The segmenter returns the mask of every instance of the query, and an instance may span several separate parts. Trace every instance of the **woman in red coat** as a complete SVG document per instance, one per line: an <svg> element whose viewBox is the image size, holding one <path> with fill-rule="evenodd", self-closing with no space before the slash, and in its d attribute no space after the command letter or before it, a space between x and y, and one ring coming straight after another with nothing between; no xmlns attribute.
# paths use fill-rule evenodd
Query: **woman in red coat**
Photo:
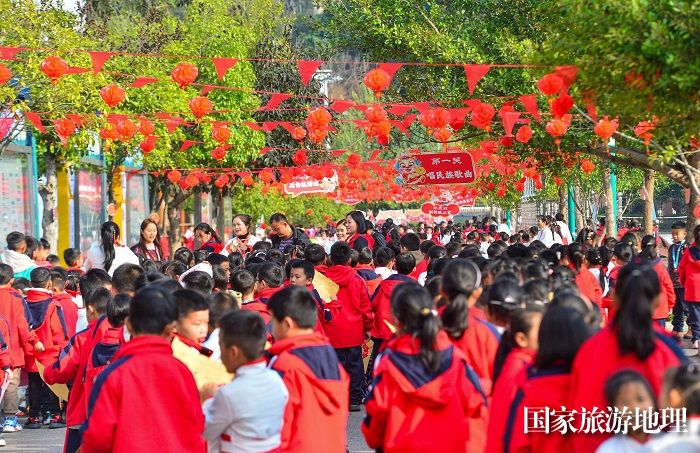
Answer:
<svg viewBox="0 0 700 453"><path fill-rule="evenodd" d="M642 250L640 256L648 260L650 265L656 273L659 280L661 290L659 303L653 313L652 318L659 323L662 328L665 328L665 321L668 317L675 304L676 300L674 285L666 266L658 256L656 238L651 235L647 235L641 240Z"/></svg>
<svg viewBox="0 0 700 453"><path fill-rule="evenodd" d="M615 291L615 303L617 311L609 326L597 333L582 346L573 362L570 407L578 410L584 408L591 411L593 407L604 408L607 404L604 392L605 383L612 374L626 368L638 371L649 381L657 397L660 395L662 378L666 370L688 360L672 339L653 323L652 316L661 291L658 278L654 270L649 266L630 263L620 270ZM594 451L611 434L577 434L573 436L573 451L581 453ZM573 422L580 424L580 419Z"/></svg>

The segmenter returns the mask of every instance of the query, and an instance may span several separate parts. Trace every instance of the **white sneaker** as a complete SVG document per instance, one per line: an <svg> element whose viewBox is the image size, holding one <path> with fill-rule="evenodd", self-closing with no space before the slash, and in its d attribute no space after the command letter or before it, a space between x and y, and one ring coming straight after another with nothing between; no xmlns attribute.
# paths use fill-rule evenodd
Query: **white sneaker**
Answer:
<svg viewBox="0 0 700 453"><path fill-rule="evenodd" d="M0 436L0 447L4 447L6 446L6 442L5 439Z"/></svg>
<svg viewBox="0 0 700 453"><path fill-rule="evenodd" d="M695 340L693 343L693 347L697 349L700 349L700 340Z"/></svg>

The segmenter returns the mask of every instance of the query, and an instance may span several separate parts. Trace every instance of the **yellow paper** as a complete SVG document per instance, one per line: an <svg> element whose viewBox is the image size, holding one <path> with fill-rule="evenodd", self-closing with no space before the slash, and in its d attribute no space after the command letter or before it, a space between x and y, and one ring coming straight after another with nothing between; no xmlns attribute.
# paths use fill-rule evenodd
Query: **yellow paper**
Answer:
<svg viewBox="0 0 700 453"><path fill-rule="evenodd" d="M192 372L199 390L206 384L211 383L218 385L223 385L227 384L233 379L233 375L227 372L223 364L215 361L201 354L192 348L186 345L177 338L172 341L173 356L180 360Z"/></svg>
<svg viewBox="0 0 700 453"><path fill-rule="evenodd" d="M396 333L397 329L395 326L386 320L384 320L385 325L387 326L392 334Z"/></svg>
<svg viewBox="0 0 700 453"><path fill-rule="evenodd" d="M319 272L316 272L313 281L313 285L319 294L322 300L326 303L330 302L335 299L337 294L339 290L339 286L333 281L324 275Z"/></svg>
<svg viewBox="0 0 700 453"><path fill-rule="evenodd" d="M62 401L68 401L69 390L66 384L47 384L53 393ZM36 359L36 364L41 378L44 380L44 371L45 367Z"/></svg>

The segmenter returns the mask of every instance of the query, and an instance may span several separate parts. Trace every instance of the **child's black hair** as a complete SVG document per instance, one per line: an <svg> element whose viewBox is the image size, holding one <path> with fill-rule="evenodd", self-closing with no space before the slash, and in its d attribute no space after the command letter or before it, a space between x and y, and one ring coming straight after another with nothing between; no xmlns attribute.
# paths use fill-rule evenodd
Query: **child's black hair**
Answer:
<svg viewBox="0 0 700 453"><path fill-rule="evenodd" d="M65 290L65 286L66 278L65 271L61 272L56 270L51 270L50 276L51 274L52 287L56 289L57 291L61 292Z"/></svg>
<svg viewBox="0 0 700 453"><path fill-rule="evenodd" d="M487 302L488 311L491 319L498 320L499 323L505 326L509 325L512 315L515 310L524 308L525 304L522 299L522 291L517 281L512 278L505 276L499 276L489 288Z"/></svg>
<svg viewBox="0 0 700 453"><path fill-rule="evenodd" d="M548 266L546 263L541 260L534 260L528 262L525 266L523 270L523 277L525 281L536 280L545 280L549 279Z"/></svg>
<svg viewBox="0 0 700 453"><path fill-rule="evenodd" d="M474 263L464 259L455 259L448 262L445 266L442 272L442 290L448 299L446 307L442 314L442 322L444 329L451 338L460 339L464 334L467 328L468 300L474 291L479 287L481 278L479 270Z"/></svg>
<svg viewBox="0 0 700 453"><path fill-rule="evenodd" d="M404 248L408 251L419 251L420 245L420 239L418 235L414 233L407 233L399 239L400 246Z"/></svg>
<svg viewBox="0 0 700 453"><path fill-rule="evenodd" d="M182 279L182 283L184 283L185 288L196 291L205 296L210 295L214 286L214 280L210 275L202 271L195 271L188 274Z"/></svg>
<svg viewBox="0 0 700 453"><path fill-rule="evenodd" d="M160 273L161 266L161 262L159 261L155 261L148 259L144 259L142 260L141 261L141 266L144 272L158 272Z"/></svg>
<svg viewBox="0 0 700 453"><path fill-rule="evenodd" d="M106 313L109 304L112 297L110 291L102 286L96 288L87 294L83 294L83 302L86 307L92 307L98 314L102 314Z"/></svg>
<svg viewBox="0 0 700 453"><path fill-rule="evenodd" d="M345 242L340 241L334 243L331 247L330 260L333 265L349 265L351 260L352 248Z"/></svg>
<svg viewBox="0 0 700 453"><path fill-rule="evenodd" d="M188 267L180 261L173 260L167 262L163 264L161 268L161 272L171 279L176 280L185 272L187 271Z"/></svg>
<svg viewBox="0 0 700 453"><path fill-rule="evenodd" d="M181 247L174 251L173 260L178 261L185 265L188 269L194 261L194 255L192 251L185 247Z"/></svg>
<svg viewBox="0 0 700 453"><path fill-rule="evenodd" d="M548 297L549 289L547 281L542 279L532 279L525 283L522 288L524 297L528 304L545 305L548 301Z"/></svg>
<svg viewBox="0 0 700 453"><path fill-rule="evenodd" d="M7 248L13 251L17 251L20 246L22 242L26 242L26 237L22 232L13 231L6 236L6 240Z"/></svg>
<svg viewBox="0 0 700 453"><path fill-rule="evenodd" d="M178 308L179 318L181 319L187 316L191 313L201 311L209 311L209 304L207 299L199 292L188 289L181 289L173 293L173 298Z"/></svg>
<svg viewBox="0 0 700 453"><path fill-rule="evenodd" d="M272 295L268 302L268 307L272 315L276 320L281 321L286 317L291 318L301 329L311 329L315 327L318 321L317 305L310 291L303 287L292 285L279 291Z"/></svg>
<svg viewBox="0 0 700 453"><path fill-rule="evenodd" d="M223 263L228 261L228 258L218 253L212 253L208 254L205 260L211 264L213 266L219 266Z"/></svg>
<svg viewBox="0 0 700 453"><path fill-rule="evenodd" d="M194 259L195 265L200 263L206 260L206 258L209 254L209 252L205 250L198 250L193 252Z"/></svg>
<svg viewBox="0 0 700 453"><path fill-rule="evenodd" d="M394 254L393 250L388 247L379 247L376 251L374 258L375 267L387 267L391 261L395 259L396 255Z"/></svg>
<svg viewBox="0 0 700 453"><path fill-rule="evenodd" d="M604 388L604 392L608 407L615 407L620 390L626 385L632 383L637 383L641 384L652 401L654 406L652 410L655 410L658 406L656 395L647 379L640 372L630 369L626 369L615 373L608 378Z"/></svg>
<svg viewBox="0 0 700 453"><path fill-rule="evenodd" d="M129 308L129 321L133 330L132 334L144 334L161 335L167 326L178 319L178 307L174 299L174 295L160 287L156 286L148 286L137 291L135 295L132 299Z"/></svg>
<svg viewBox="0 0 700 453"><path fill-rule="evenodd" d="M639 255L648 260L654 260L658 258L656 238L652 235L647 235L642 238L641 245L642 250Z"/></svg>
<svg viewBox="0 0 700 453"><path fill-rule="evenodd" d="M591 330L591 332L598 330L600 323L600 312L597 306L583 299L579 293L577 288L575 288L561 290L555 293L549 307L566 307L571 308L579 312Z"/></svg>
<svg viewBox="0 0 700 453"><path fill-rule="evenodd" d="M326 253L324 249L321 245L317 244L310 244L305 248L304 253L305 260L311 263L315 266L322 265L325 261L326 257Z"/></svg>
<svg viewBox="0 0 700 453"><path fill-rule="evenodd" d="M33 288L46 288L51 279L51 275L50 271L46 268L38 267L33 269L30 273L30 281Z"/></svg>
<svg viewBox="0 0 700 453"><path fill-rule="evenodd" d="M575 276L574 271L567 267L562 266L558 266L553 269L552 273L549 278L550 286L552 292L558 291L564 288L575 288Z"/></svg>
<svg viewBox="0 0 700 453"><path fill-rule="evenodd" d="M131 293L135 292L135 283L139 276L144 273L144 269L138 265L129 263L125 263L116 268L113 274L112 283L114 288L117 293Z"/></svg>
<svg viewBox="0 0 700 453"><path fill-rule="evenodd" d="M270 242L264 241L260 241L253 245L252 250L255 251L263 251L265 252L271 249L272 246Z"/></svg>
<svg viewBox="0 0 700 453"><path fill-rule="evenodd" d="M527 336L534 327L535 318L543 316L545 310L544 306L533 306L527 308L515 310L511 315L510 326L501 337L494 363L493 376L493 381L496 382L508 355L518 346L515 340L516 333L522 333Z"/></svg>
<svg viewBox="0 0 700 453"><path fill-rule="evenodd" d="M77 263L78 259L81 255L80 250L75 248L66 248L63 253L63 257L66 264L70 267L75 267Z"/></svg>
<svg viewBox="0 0 700 453"><path fill-rule="evenodd" d="M414 256L410 253L402 253L395 258L395 269L398 274L404 275L408 275L413 272L416 266L416 261Z"/></svg>
<svg viewBox="0 0 700 453"><path fill-rule="evenodd" d="M458 257L461 258L470 258L480 256L482 256L481 252L478 246L474 244L468 244L459 252Z"/></svg>
<svg viewBox="0 0 700 453"><path fill-rule="evenodd" d="M350 254L350 263L349 265L354 268L358 265L359 261L359 253L356 249L351 249Z"/></svg>
<svg viewBox="0 0 700 453"><path fill-rule="evenodd" d="M95 289L99 287L111 286L111 278L107 272L101 269L89 269L79 280L79 286L80 292L84 297Z"/></svg>
<svg viewBox="0 0 700 453"><path fill-rule="evenodd" d="M57 255L53 254L51 254L46 257L46 261L50 263L53 266L59 266L60 264L60 259Z"/></svg>
<svg viewBox="0 0 700 453"><path fill-rule="evenodd" d="M682 398L682 406L686 409L688 416L695 416L700 415L700 365L696 362L690 362L667 371L664 385L665 391L675 390L679 392Z"/></svg>
<svg viewBox="0 0 700 453"><path fill-rule="evenodd" d="M168 279L165 275L158 272L150 271L152 272L144 272L136 278L133 284L135 289L138 290L148 285L161 280Z"/></svg>
<svg viewBox="0 0 700 453"><path fill-rule="evenodd" d="M487 254L490 260L502 255L506 251L508 246L504 241L498 240L489 245L487 249Z"/></svg>
<svg viewBox="0 0 700 453"><path fill-rule="evenodd" d="M266 262L280 264L278 265L284 266L286 259L284 253L277 249L271 249L266 252L265 258Z"/></svg>
<svg viewBox="0 0 700 453"><path fill-rule="evenodd" d="M550 306L543 316L538 333L538 350L536 355L535 364L538 370L543 371L559 365L563 366L566 370L570 370L574 358L581 346L590 337L590 329L579 312L573 308L562 306Z"/></svg>
<svg viewBox="0 0 700 453"><path fill-rule="evenodd" d="M232 273L231 278L231 289L239 293L244 294L252 293L256 282L255 277L252 273L246 270L239 270Z"/></svg>
<svg viewBox="0 0 700 453"><path fill-rule="evenodd" d="M359 252L358 262L361 264L368 265L372 263L373 256L372 255L372 250L368 247L363 247Z"/></svg>
<svg viewBox="0 0 700 453"><path fill-rule="evenodd" d="M249 361L259 359L263 353L266 340L266 327L263 319L258 313L247 310L228 312L219 319L220 333L220 337L224 346L227 348L234 346L238 347L245 358Z"/></svg>
<svg viewBox="0 0 700 453"><path fill-rule="evenodd" d="M671 227L672 230L685 230L687 229L687 225L685 222L681 221L677 221L673 223Z"/></svg>
<svg viewBox="0 0 700 453"><path fill-rule="evenodd" d="M280 287L284 284L285 276L284 268L278 262L269 262L261 265L257 274L257 280L266 283L269 287L276 288Z"/></svg>
<svg viewBox="0 0 700 453"><path fill-rule="evenodd" d="M581 268L584 263L585 254L587 249L580 243L575 242L566 246L566 254L570 263L575 269L576 273L580 272Z"/></svg>
<svg viewBox="0 0 700 453"><path fill-rule="evenodd" d="M434 241L430 240L426 240L422 242L421 242L419 247L419 251L424 255L427 255L430 248L436 245Z"/></svg>
<svg viewBox="0 0 700 453"><path fill-rule="evenodd" d="M303 260L292 260L289 264L289 269L302 269L305 275L308 280L312 280L315 276L315 269L313 265L309 261Z"/></svg>
<svg viewBox="0 0 700 453"><path fill-rule="evenodd" d="M224 291L227 289L229 282L229 276L224 268L217 266L213 266L212 270L213 276L214 285L214 289L216 289L219 291Z"/></svg>
<svg viewBox="0 0 700 453"><path fill-rule="evenodd" d="M0 263L0 285L4 285L9 283L13 278L14 274L13 268L11 266L4 263Z"/></svg>
<svg viewBox="0 0 700 453"><path fill-rule="evenodd" d="M243 256L241 253L237 252L231 252L233 253L229 253L227 258L229 262L230 270L233 271L242 268L244 260L243 261Z"/></svg>
<svg viewBox="0 0 700 453"><path fill-rule="evenodd" d="M629 263L620 270L616 284L615 297L617 312L611 323L612 328L616 330L619 350L621 355L632 353L640 360L646 360L654 351L656 347L655 333L652 323L653 309L652 305L654 300L660 293L661 289L656 272L649 266Z"/></svg>
<svg viewBox="0 0 700 453"><path fill-rule="evenodd" d="M120 327L123 325L124 321L129 314L129 309L132 297L128 294L120 293L112 297L108 303L106 309L107 319L112 327Z"/></svg>
<svg viewBox="0 0 700 453"><path fill-rule="evenodd" d="M224 292L218 292L212 294L209 299L209 325L212 327L216 327L220 318L229 311L239 310L239 307L234 297Z"/></svg>
<svg viewBox="0 0 700 453"><path fill-rule="evenodd" d="M414 282L408 282L397 285L391 295L391 312L398 322L401 331L418 339L420 344L420 358L424 365L432 374L438 370L440 363L440 355L435 349L435 342L441 326L440 319L433 311L432 298L426 289Z"/></svg>
<svg viewBox="0 0 700 453"><path fill-rule="evenodd" d="M12 288L18 291L23 292L32 287L30 281L25 278L17 278L13 280Z"/></svg>
<svg viewBox="0 0 700 453"><path fill-rule="evenodd" d="M26 246L25 255L32 259L34 259L34 254L39 248L39 241L35 238L31 236L25 236L25 242Z"/></svg>

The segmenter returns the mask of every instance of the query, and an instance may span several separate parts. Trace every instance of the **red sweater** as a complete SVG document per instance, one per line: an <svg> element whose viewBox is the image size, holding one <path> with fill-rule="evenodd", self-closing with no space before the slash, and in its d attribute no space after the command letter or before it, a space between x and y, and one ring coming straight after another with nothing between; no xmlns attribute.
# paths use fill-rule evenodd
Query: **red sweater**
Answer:
<svg viewBox="0 0 700 453"><path fill-rule="evenodd" d="M602 291L599 282L591 272L586 267L582 267L576 274L575 279L575 283L582 295L589 299L589 301L597 305L600 307L602 303Z"/></svg>
<svg viewBox="0 0 700 453"><path fill-rule="evenodd" d="M372 389L366 400L367 415L362 425L362 431L369 446L385 453L400 452L457 452L477 451L471 446L470 423L476 418L480 418L486 409L486 398L473 371L467 364L466 358L459 349L454 347L445 332L441 331L436 340L436 346L440 359L440 367L437 373L430 372L421 361L418 341L409 335L403 334L389 341L376 362Z"/></svg>
<svg viewBox="0 0 700 453"><path fill-rule="evenodd" d="M269 366L280 374L289 392L289 399L285 408L281 439L281 450L287 453L330 452L343 452L346 447L346 426L348 415L348 403L349 377L338 361L335 351L323 338L316 334L311 334L286 338L276 342L266 353L269 359Z"/></svg>
<svg viewBox="0 0 700 453"><path fill-rule="evenodd" d="M53 298L61 307L65 319L68 336L71 337L76 334L76 327L78 319L78 307L73 300L73 298L68 293L64 292L59 294L55 294Z"/></svg>
<svg viewBox="0 0 700 453"><path fill-rule="evenodd" d="M531 366L535 356L536 351L520 348L516 348L507 356L502 369L495 383L490 405L486 451L491 452L503 452L503 436L505 431L508 415L508 411L519 387L523 384L526 376L523 371Z"/></svg>
<svg viewBox="0 0 700 453"><path fill-rule="evenodd" d="M655 310L652 317L656 320L665 319L668 317L676 301L675 291L672 279L665 265L661 261L660 259L656 259L653 265L653 268L658 277L661 289L660 302L658 306Z"/></svg>
<svg viewBox="0 0 700 453"><path fill-rule="evenodd" d="M663 333L655 331L655 349L650 357L644 360L639 360L635 355L628 353L624 355L620 354L616 332L611 326L600 331L585 342L578 352L572 366L571 407L576 409L585 408L590 409L594 407L603 408L607 407L604 391L606 381L613 374L623 369L630 369L638 371L648 380L658 399L660 395L663 374L669 369L687 361L683 351L679 349L673 340ZM601 434L583 434L574 436L573 444L575 453L592 452L611 435Z"/></svg>
<svg viewBox="0 0 700 453"><path fill-rule="evenodd" d="M359 346L363 344L365 337L365 332L370 332L373 325L373 317L368 293L363 279L350 266L336 265L327 268L324 273L330 279L340 286L336 297L341 309L335 312L331 322L324 324L324 331L331 344L335 348L346 348Z"/></svg>
<svg viewBox="0 0 700 453"><path fill-rule="evenodd" d="M33 347L28 350L28 355L34 359L39 358L43 360L55 359L59 354L60 350L67 344L69 339L67 326L63 312L59 304L53 299L51 294L35 288L28 290L26 299L28 308L32 318L30 327L36 332L37 336L44 346L45 352L37 354L33 349ZM38 372L35 362L32 360L24 365L27 372Z"/></svg>
<svg viewBox="0 0 700 453"><path fill-rule="evenodd" d="M679 280L681 284L685 289L685 302L691 302L700 303L700 248L694 244L691 247L687 248L682 257L678 266L678 270Z"/></svg>
<svg viewBox="0 0 700 453"><path fill-rule="evenodd" d="M386 340L391 339L393 335L386 322L392 323L391 307L390 302L392 293L395 287L404 282L415 282L414 278L405 275L395 274L382 281L374 294L372 295L371 302L372 311L374 316L374 323L371 332L372 337Z"/></svg>
<svg viewBox="0 0 700 453"><path fill-rule="evenodd" d="M184 364L172 356L172 350L169 341L158 336L146 335L133 338L118 351L112 364L104 370L96 380L88 402L88 415L82 429L83 433L81 451L86 453L101 452L129 453L138 451L187 452L206 452L206 443L202 436L204 428L204 419L194 378ZM143 418L145 414L153 414L146 422Z"/></svg>
<svg viewBox="0 0 700 453"><path fill-rule="evenodd" d="M28 344L32 346L39 340L35 332L29 329L28 321L24 309L24 304L21 295L15 290L11 288L0 288L0 316L8 322L9 326L9 332L5 339L9 349L12 368L19 368L25 365L25 355L22 345Z"/></svg>

